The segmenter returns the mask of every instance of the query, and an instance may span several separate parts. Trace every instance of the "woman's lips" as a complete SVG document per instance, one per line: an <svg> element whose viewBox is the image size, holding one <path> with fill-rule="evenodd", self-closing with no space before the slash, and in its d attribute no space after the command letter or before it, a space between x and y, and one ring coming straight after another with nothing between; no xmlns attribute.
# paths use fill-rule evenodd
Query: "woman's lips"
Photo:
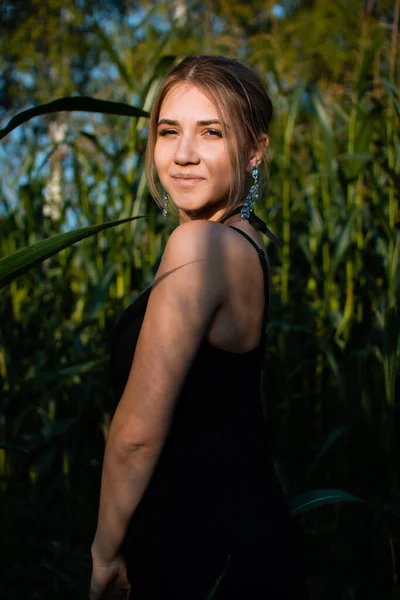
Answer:
<svg viewBox="0 0 400 600"><path fill-rule="evenodd" d="M190 187L197 184L202 182L206 180L203 178L198 178L194 177L186 178L172 176L173 181L177 184L184 187Z"/></svg>

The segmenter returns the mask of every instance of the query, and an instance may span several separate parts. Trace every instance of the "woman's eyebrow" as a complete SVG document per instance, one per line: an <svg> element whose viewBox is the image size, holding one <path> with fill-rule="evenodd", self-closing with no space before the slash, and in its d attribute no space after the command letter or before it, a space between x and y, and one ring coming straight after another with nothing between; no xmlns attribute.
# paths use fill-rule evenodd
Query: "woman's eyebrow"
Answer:
<svg viewBox="0 0 400 600"><path fill-rule="evenodd" d="M220 124L220 121L217 119L211 119L209 120L202 120L197 122L198 127L199 126L207 126L213 124ZM159 120L158 125L159 126L165 124L165 125L176 126L180 123L176 120L172 120L163 118L163 119Z"/></svg>
<svg viewBox="0 0 400 600"><path fill-rule="evenodd" d="M213 124L220 124L220 121L217 119L213 119L209 120L205 120L199 121L196 123L200 126L205 126Z"/></svg>

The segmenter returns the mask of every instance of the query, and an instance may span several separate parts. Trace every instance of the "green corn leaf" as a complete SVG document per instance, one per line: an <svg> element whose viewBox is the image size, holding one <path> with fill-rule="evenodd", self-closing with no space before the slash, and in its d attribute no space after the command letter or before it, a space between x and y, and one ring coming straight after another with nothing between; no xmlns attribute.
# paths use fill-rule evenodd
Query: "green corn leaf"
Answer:
<svg viewBox="0 0 400 600"><path fill-rule="evenodd" d="M157 64L143 91L142 100L143 108L146 112L150 110L156 95L162 82L164 79L166 74L178 61L178 57L174 55L168 55L162 57ZM138 119L137 129L140 130L144 127L145 121L144 119Z"/></svg>
<svg viewBox="0 0 400 600"><path fill-rule="evenodd" d="M398 308L396 306L392 306L386 309L384 317L383 342L383 363L385 382L386 400L387 398L388 405L394 407L395 403L395 387L397 372L397 367L398 359L397 354L398 342L400 334L400 316Z"/></svg>
<svg viewBox="0 0 400 600"><path fill-rule="evenodd" d="M331 181L334 181L335 162L334 141L333 128L324 106L319 97L315 94L312 94L312 99L318 119L321 125L324 137L326 150L326 160L327 170Z"/></svg>
<svg viewBox="0 0 400 600"><path fill-rule="evenodd" d="M321 489L317 490L312 490L298 495L288 501L290 511L292 516L296 516L322 506L343 502L357 502L369 505L366 501L347 492L339 489Z"/></svg>
<svg viewBox="0 0 400 600"><path fill-rule="evenodd" d="M148 192L146 175L144 165L143 159L138 166L138 184L137 191L134 198L132 198L132 204L130 209L130 213L133 217L137 215L144 207L145 200ZM131 227L132 235L136 234L138 223L135 221L131 223Z"/></svg>
<svg viewBox="0 0 400 600"><path fill-rule="evenodd" d="M29 451L27 449L19 447L13 445L5 444L0 444L0 449L14 451L16 451L24 453L29 453Z"/></svg>
<svg viewBox="0 0 400 600"><path fill-rule="evenodd" d="M307 260L311 265L315 263L314 258L309 246L309 242L308 235L303 235L305 236L300 236L297 241L299 247L302 251L304 255Z"/></svg>
<svg viewBox="0 0 400 600"><path fill-rule="evenodd" d="M113 155L107 151L103 144L99 141L98 136L89 133L85 131L81 131L81 135L90 141L100 153L104 155L114 166L114 172L120 183L122 188L130 195L132 190L130 184L126 176L122 171L120 167L120 157L117 155ZM75 149L78 155L82 155L83 153L82 148Z"/></svg>
<svg viewBox="0 0 400 600"><path fill-rule="evenodd" d="M324 232L325 226L323 219L320 212L313 201L309 201L309 206L311 221L312 228L313 234L314 232L317 237L319 243Z"/></svg>
<svg viewBox="0 0 400 600"><path fill-rule="evenodd" d="M305 481L308 478L310 474L316 467L325 454L326 454L333 444L345 434L348 430L348 426L342 426L334 429L330 432L313 461L308 470L304 478Z"/></svg>
<svg viewBox="0 0 400 600"><path fill-rule="evenodd" d="M360 67L356 84L356 91L359 100L372 84L372 78L373 68L376 52L381 45L381 40L376 38L365 53Z"/></svg>
<svg viewBox="0 0 400 600"><path fill-rule="evenodd" d="M334 99L330 99L330 105L334 111L337 116L342 120L344 124L348 125L350 120L350 116L349 115L340 104L336 103Z"/></svg>
<svg viewBox="0 0 400 600"><path fill-rule="evenodd" d="M286 127L284 133L284 142L286 150L289 147L293 134L296 121L300 105L301 97L304 91L306 83L303 81L297 85L292 94L289 108L289 112Z"/></svg>
<svg viewBox="0 0 400 600"><path fill-rule="evenodd" d="M343 259L351 243L352 232L355 221L360 211L360 207L356 207L351 213L346 225L342 232L336 245L330 276L332 281L333 280L337 269L340 263Z"/></svg>
<svg viewBox="0 0 400 600"><path fill-rule="evenodd" d="M117 266L115 263L111 263L105 270L101 275L96 285L93 295L92 302L89 311L89 318L95 318L98 316L101 309L104 306L105 298L112 280L117 270Z"/></svg>
<svg viewBox="0 0 400 600"><path fill-rule="evenodd" d="M118 51L115 47L111 42L108 36L96 22L93 27L93 31L102 41L104 50L106 51L110 58L112 62L113 66L117 67L119 74L121 78L127 85L129 90L131 90L133 86L132 79L123 61L120 56Z"/></svg>
<svg viewBox="0 0 400 600"><path fill-rule="evenodd" d="M148 117L149 113L139 108L124 103L102 100L90 97L82 96L66 97L57 99L49 103L43 104L26 110L14 116L4 128L0 130L0 140L4 137L18 126L26 122L32 118L40 115L64 111L80 111L134 117Z"/></svg>
<svg viewBox="0 0 400 600"><path fill-rule="evenodd" d="M276 57L274 53L270 53L265 58L268 70L274 77L274 82L276 85L280 95L284 96L285 94L284 86L282 84L281 77L278 71L276 63Z"/></svg>
<svg viewBox="0 0 400 600"><path fill-rule="evenodd" d="M397 115L400 120L400 89L392 82L385 78L381 77L377 81L382 84L387 92L392 98Z"/></svg>
<svg viewBox="0 0 400 600"><path fill-rule="evenodd" d="M213 599L222 580L225 575L229 565L231 555L228 555L228 557L226 565L223 571L218 577L212 588L210 593L207 596L206 600L213 600Z"/></svg>
<svg viewBox="0 0 400 600"><path fill-rule="evenodd" d="M397 304L398 293L400 286L400 233L398 230L396 233L395 243L393 249L389 258L389 292L390 304Z"/></svg>
<svg viewBox="0 0 400 600"><path fill-rule="evenodd" d="M386 78L382 77L381 77L377 79L377 82L382 84L388 93L394 97L396 97L400 100L400 89L391 81Z"/></svg>
<svg viewBox="0 0 400 600"><path fill-rule="evenodd" d="M357 152L359 153L347 154L343 154L338 156L338 161L341 167L347 182L348 183L352 182L356 180L359 174L367 165L373 161L373 157L370 153L364 152Z"/></svg>
<svg viewBox="0 0 400 600"><path fill-rule="evenodd" d="M58 437L62 436L69 431L76 423L76 418L67 418L57 421L51 421L45 424L41 430L41 435L42 439L40 440L39 444L44 446L47 445L48 441Z"/></svg>
<svg viewBox="0 0 400 600"><path fill-rule="evenodd" d="M110 357L107 355L103 357L95 360L87 361L83 363L76 364L69 367L63 368L57 370L57 376L64 376L81 375L85 373L98 370L98 367L108 363Z"/></svg>
<svg viewBox="0 0 400 600"><path fill-rule="evenodd" d="M42 240L30 246L21 249L10 255L0 259L0 289L12 281L17 277L26 272L36 265L65 248L85 238L96 234L101 231L132 220L138 218L143 218L143 216L138 216L77 229L69 232L58 234L48 239Z"/></svg>
<svg viewBox="0 0 400 600"><path fill-rule="evenodd" d="M389 220L385 213L384 209L379 205L375 205L371 204L370 209L371 214L376 222L379 223L384 233L386 238L389 242L394 240L394 233L390 226Z"/></svg>
<svg viewBox="0 0 400 600"><path fill-rule="evenodd" d="M396 111L397 116L400 120L400 102L395 99L394 100L394 104Z"/></svg>
<svg viewBox="0 0 400 600"><path fill-rule="evenodd" d="M58 380L62 377L79 376L89 372L95 372L102 369L100 368L105 364L107 364L110 358L108 354L98 359L91 360L81 363L72 365L68 367L56 369L49 371L40 371L31 376L25 378L24 381L37 382L43 384Z"/></svg>
<svg viewBox="0 0 400 600"><path fill-rule="evenodd" d="M369 162L368 154L370 150L372 137L378 126L378 129L383 118L385 118L384 113L384 109L382 104L377 103L371 110L362 114L358 120L354 151L355 154L360 154L366 156Z"/></svg>

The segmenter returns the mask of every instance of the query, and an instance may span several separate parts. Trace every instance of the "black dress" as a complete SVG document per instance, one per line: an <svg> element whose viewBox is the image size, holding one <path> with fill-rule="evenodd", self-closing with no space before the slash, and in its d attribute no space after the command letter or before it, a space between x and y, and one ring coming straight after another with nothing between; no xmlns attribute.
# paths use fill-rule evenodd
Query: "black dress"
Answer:
<svg viewBox="0 0 400 600"><path fill-rule="evenodd" d="M126 561L132 600L233 600L270 600L303 598L300 568L291 520L268 452L268 441L260 394L260 376L266 341L265 330L269 297L269 271L264 252L242 230L236 230L249 240L258 252L264 273L266 292L266 306L262 325L263 337L260 345L247 353L235 353L215 348L205 338L193 362L176 405L170 430L151 480L133 515L124 542L122 552ZM151 288L149 288L123 312L114 332L111 351L112 378L116 401L121 397L128 377L136 344Z"/></svg>

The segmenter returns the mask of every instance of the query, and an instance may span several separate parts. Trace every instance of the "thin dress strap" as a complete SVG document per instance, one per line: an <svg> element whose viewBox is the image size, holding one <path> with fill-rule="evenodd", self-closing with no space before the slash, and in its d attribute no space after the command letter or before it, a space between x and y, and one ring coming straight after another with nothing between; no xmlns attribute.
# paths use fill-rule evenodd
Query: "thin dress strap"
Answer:
<svg viewBox="0 0 400 600"><path fill-rule="evenodd" d="M267 226L265 222L261 219L253 212L251 212L249 220L250 224L265 235L276 245L281 249L283 247L283 243ZM235 208L219 220L220 223L224 223L227 219L241 212L243 204Z"/></svg>
<svg viewBox="0 0 400 600"><path fill-rule="evenodd" d="M256 249L259 256L263 271L264 277L264 282L266 294L265 295L264 311L263 315L262 332L263 339L265 342L267 337L266 330L270 301L270 290L271 286L270 281L270 272L267 254L258 246L250 236L240 229L231 225L227 225L231 228L235 230L247 239L253 246Z"/></svg>

